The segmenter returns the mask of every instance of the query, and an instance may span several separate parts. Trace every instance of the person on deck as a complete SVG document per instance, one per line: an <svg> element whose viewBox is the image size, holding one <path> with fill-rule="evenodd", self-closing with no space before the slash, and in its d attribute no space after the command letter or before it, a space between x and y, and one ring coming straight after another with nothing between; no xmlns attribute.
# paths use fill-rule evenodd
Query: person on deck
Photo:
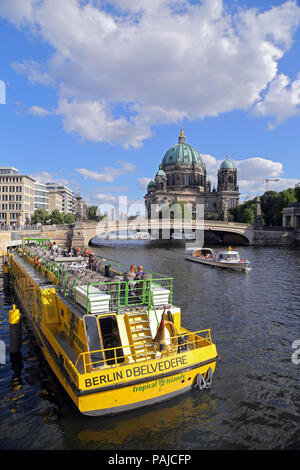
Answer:
<svg viewBox="0 0 300 470"><path fill-rule="evenodd" d="M143 279L142 278L143 274L144 274L143 266L142 265L138 265L138 267L137 272L135 276L135 280Z"/></svg>

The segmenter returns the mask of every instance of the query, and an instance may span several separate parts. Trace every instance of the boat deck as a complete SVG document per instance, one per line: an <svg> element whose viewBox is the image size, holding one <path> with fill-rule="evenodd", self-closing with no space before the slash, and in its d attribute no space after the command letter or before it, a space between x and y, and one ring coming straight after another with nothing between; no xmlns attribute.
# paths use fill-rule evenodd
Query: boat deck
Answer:
<svg viewBox="0 0 300 470"><path fill-rule="evenodd" d="M46 277L40 272L38 271L30 264L20 256L15 256L15 260L19 265L28 275L41 289L47 289L51 287L56 287L52 282L51 280Z"/></svg>

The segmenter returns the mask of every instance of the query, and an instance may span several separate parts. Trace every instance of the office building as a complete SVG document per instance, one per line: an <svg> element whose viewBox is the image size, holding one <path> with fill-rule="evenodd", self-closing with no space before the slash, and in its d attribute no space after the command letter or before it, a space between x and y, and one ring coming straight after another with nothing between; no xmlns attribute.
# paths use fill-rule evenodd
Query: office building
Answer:
<svg viewBox="0 0 300 470"><path fill-rule="evenodd" d="M45 209L48 213L49 207L49 192L46 185L38 182L35 182L35 210L38 209Z"/></svg>
<svg viewBox="0 0 300 470"><path fill-rule="evenodd" d="M25 224L30 223L30 221L35 209L35 180L27 175L19 174L17 169L13 167L0 167L0 223L9 225L16 224Z"/></svg>
<svg viewBox="0 0 300 470"><path fill-rule="evenodd" d="M59 193L62 197L62 212L66 214L68 213L75 214L76 198L76 197L73 191L67 187L63 185L54 183L46 183L46 186L49 192L49 194L54 193Z"/></svg>

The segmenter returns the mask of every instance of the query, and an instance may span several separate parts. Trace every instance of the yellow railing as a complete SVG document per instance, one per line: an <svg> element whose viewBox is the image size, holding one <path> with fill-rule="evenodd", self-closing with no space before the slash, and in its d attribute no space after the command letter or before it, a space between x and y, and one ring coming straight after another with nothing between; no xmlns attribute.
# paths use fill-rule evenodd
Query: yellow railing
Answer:
<svg viewBox="0 0 300 470"><path fill-rule="evenodd" d="M118 355L117 351L123 352L122 349L130 348L131 351L135 349L132 343L131 345L121 346L99 350L83 352L78 355L74 366L77 371L80 371L79 364L81 362L83 366L84 374L88 372L92 371L93 367L99 367L105 365L107 369L116 367L121 363L129 363L129 358L135 358L135 353L132 353L124 355ZM186 330L176 336L168 338L170 342L176 339L177 341L181 338L186 338L183 344L178 343L178 348L182 348L186 347L188 351L194 350L212 344L211 333L211 329L201 330L193 332ZM145 362L154 358L149 356L152 351L146 349L148 345L144 343L142 348L137 351L139 355L143 353L145 354ZM164 357L177 354L179 352L170 352L170 349L166 348L166 350L161 353L163 358ZM90 357L96 354L102 354L103 359L95 361L91 361ZM113 352L112 357L106 358L109 354L109 352Z"/></svg>

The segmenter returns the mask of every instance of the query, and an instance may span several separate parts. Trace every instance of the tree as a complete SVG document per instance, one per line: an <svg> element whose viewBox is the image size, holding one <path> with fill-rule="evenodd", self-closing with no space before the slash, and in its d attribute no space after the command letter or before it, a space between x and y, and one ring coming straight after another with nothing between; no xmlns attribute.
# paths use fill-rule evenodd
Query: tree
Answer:
<svg viewBox="0 0 300 470"><path fill-rule="evenodd" d="M170 219L185 219L189 220L193 218L192 208L192 204L190 202L184 201L176 201L169 205L170 206L165 205L160 211L161 218L168 217L170 217Z"/></svg>
<svg viewBox="0 0 300 470"><path fill-rule="evenodd" d="M31 219L31 223L34 224L41 223L42 225L46 224L47 220L49 219L49 215L47 211L46 210L42 208L43 209L36 209Z"/></svg>
<svg viewBox="0 0 300 470"><path fill-rule="evenodd" d="M248 207L246 207L242 215L241 222L244 223L254 223L255 215L255 210L252 205Z"/></svg>
<svg viewBox="0 0 300 470"><path fill-rule="evenodd" d="M289 188L278 193L274 191L269 191L264 194L261 198L261 204L262 212L264 213L266 225L281 226L282 224L282 212L283 208L287 206L291 203L296 202L295 190L293 188Z"/></svg>
<svg viewBox="0 0 300 470"><path fill-rule="evenodd" d="M51 212L50 217L52 224L63 224L64 222L64 218L63 214L58 211L58 209L55 209Z"/></svg>
<svg viewBox="0 0 300 470"><path fill-rule="evenodd" d="M295 191L295 195L297 202L300 202L300 183L297 183L294 190Z"/></svg>
<svg viewBox="0 0 300 470"><path fill-rule="evenodd" d="M89 206L88 209L88 220L90 220L94 221L94 220L98 222L104 218L105 216L101 214L99 209L98 206Z"/></svg>
<svg viewBox="0 0 300 470"><path fill-rule="evenodd" d="M233 208L228 209L228 217L231 221L243 223L253 223L255 218L255 207L256 203L254 198L253 200L248 201L245 203Z"/></svg>
<svg viewBox="0 0 300 470"><path fill-rule="evenodd" d="M204 219L207 220L216 220L216 221L221 219L221 218L220 214L216 213L209 212L205 212L204 215Z"/></svg>
<svg viewBox="0 0 300 470"><path fill-rule="evenodd" d="M68 213L64 215L63 219L65 224L73 224L75 222L75 218L74 214L70 213Z"/></svg>
<svg viewBox="0 0 300 470"><path fill-rule="evenodd" d="M282 226L282 212L283 208L296 201L298 196L300 200L300 184L299 186L299 191L296 184L296 188L290 188L281 192L269 191L265 192L260 198L261 204L262 217L265 225L274 226ZM250 223L254 223L255 215L256 198L251 200L234 208L229 209L230 218L235 222Z"/></svg>

